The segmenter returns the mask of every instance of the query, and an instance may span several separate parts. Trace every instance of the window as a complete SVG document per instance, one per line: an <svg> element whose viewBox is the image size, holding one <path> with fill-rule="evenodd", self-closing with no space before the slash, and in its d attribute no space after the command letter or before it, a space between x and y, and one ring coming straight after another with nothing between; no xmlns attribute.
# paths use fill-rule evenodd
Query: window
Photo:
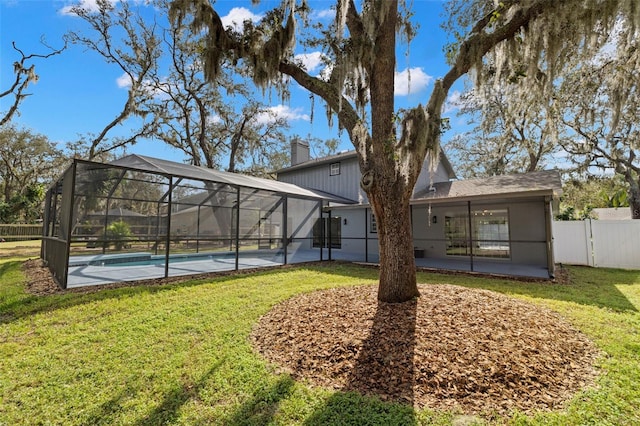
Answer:
<svg viewBox="0 0 640 426"><path fill-rule="evenodd" d="M508 210L484 210L471 211L471 221L467 213L445 217L445 236L447 240L446 254L454 256L472 256L495 258L510 258L510 251Z"/></svg>
<svg viewBox="0 0 640 426"><path fill-rule="evenodd" d="M377 233L377 224L376 220L375 215L372 211L370 214L370 233Z"/></svg>
<svg viewBox="0 0 640 426"><path fill-rule="evenodd" d="M338 162L330 164L330 176L339 175L340 173L340 164L341 163Z"/></svg>

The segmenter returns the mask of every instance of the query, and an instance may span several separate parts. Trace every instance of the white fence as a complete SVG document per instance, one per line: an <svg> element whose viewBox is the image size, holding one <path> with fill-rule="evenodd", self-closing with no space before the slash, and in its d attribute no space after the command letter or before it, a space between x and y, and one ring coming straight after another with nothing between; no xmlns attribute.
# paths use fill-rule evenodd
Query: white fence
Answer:
<svg viewBox="0 0 640 426"><path fill-rule="evenodd" d="M560 263L629 269L640 269L640 220L586 220L584 221L554 221L553 226L554 248L555 262Z"/></svg>

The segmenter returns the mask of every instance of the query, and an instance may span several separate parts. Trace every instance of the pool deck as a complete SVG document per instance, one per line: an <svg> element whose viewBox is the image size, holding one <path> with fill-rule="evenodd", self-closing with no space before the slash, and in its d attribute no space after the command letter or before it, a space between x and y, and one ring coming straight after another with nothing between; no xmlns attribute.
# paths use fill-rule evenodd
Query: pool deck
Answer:
<svg viewBox="0 0 640 426"><path fill-rule="evenodd" d="M145 252L106 254L75 256L69 257L69 265L67 287L72 288L127 281L133 281L165 277L165 265L162 256L154 256ZM437 259L417 258L416 267L440 270L460 271L549 279L548 269L527 265L513 264L507 261L486 261L474 259L473 271L468 260L460 259ZM174 255L169 259L168 276L185 276L236 270L235 252L212 252L187 255ZM238 270L279 266L284 264L284 257L281 250L241 251L238 258ZM287 252L287 264L320 261L320 249L312 250L299 249ZM338 260L376 264L378 260L377 256L370 256L366 260L359 254L344 252L333 249L331 255L332 260ZM325 261L329 258L328 250L324 249L322 257ZM157 264L142 264L146 259L155 260Z"/></svg>

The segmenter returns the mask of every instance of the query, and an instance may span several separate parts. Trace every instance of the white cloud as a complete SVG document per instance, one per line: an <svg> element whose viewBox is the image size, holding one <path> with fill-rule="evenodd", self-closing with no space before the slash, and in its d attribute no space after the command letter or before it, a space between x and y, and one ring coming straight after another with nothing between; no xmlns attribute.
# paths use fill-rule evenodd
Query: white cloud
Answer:
<svg viewBox="0 0 640 426"><path fill-rule="evenodd" d="M444 109L443 113L449 113L459 109L462 105L461 92L455 90L450 93L445 102Z"/></svg>
<svg viewBox="0 0 640 426"><path fill-rule="evenodd" d="M121 76L116 79L116 83L119 88L126 88L131 87L132 83L131 79L128 74L124 73Z"/></svg>
<svg viewBox="0 0 640 426"><path fill-rule="evenodd" d="M302 108L292 108L288 106L280 104L281 105L272 106L265 112L258 114L254 117L255 121L259 124L264 124L269 123L273 121L278 118L283 118L289 121L303 120L304 121L310 121L309 115L302 113Z"/></svg>
<svg viewBox="0 0 640 426"><path fill-rule="evenodd" d="M329 63L328 65L323 68L317 76L320 79L324 81L329 81L334 68L334 64L333 63Z"/></svg>
<svg viewBox="0 0 640 426"><path fill-rule="evenodd" d="M96 12L99 10L98 1L96 0L80 0L78 1L74 1L73 3L66 6L59 10L59 13L63 15L70 15L75 16L76 14L72 12L73 8L79 7L86 10L90 12ZM110 0L111 4L115 4L118 0Z"/></svg>
<svg viewBox="0 0 640 426"><path fill-rule="evenodd" d="M218 114L215 114L208 116L207 121L212 124L218 124L222 123L222 119Z"/></svg>
<svg viewBox="0 0 640 426"><path fill-rule="evenodd" d="M415 67L417 68L406 69L400 72L395 72L395 88L394 95L399 96L404 96L417 93L426 88L426 87L434 78L428 75L421 68Z"/></svg>
<svg viewBox="0 0 640 426"><path fill-rule="evenodd" d="M308 72L314 72L323 62L324 55L321 52L317 51L316 52L306 53L295 55L295 60L300 61Z"/></svg>
<svg viewBox="0 0 640 426"><path fill-rule="evenodd" d="M171 92L177 89L175 84L166 79L159 82L155 83L148 79L141 82L139 89L148 96L158 99L169 99L167 92ZM116 79L117 87L123 89L130 89L132 85L132 81L128 74L124 73Z"/></svg>
<svg viewBox="0 0 640 426"><path fill-rule="evenodd" d="M258 15L254 14L249 10L243 7L233 7L227 15L221 18L224 28L231 27L236 31L240 33L243 29L243 23L248 20L254 22L254 23L259 21L262 19L262 15Z"/></svg>
<svg viewBox="0 0 640 426"><path fill-rule="evenodd" d="M309 17L312 21L319 20L330 19L334 19L335 17L335 10L331 9L325 9L321 10L313 10Z"/></svg>

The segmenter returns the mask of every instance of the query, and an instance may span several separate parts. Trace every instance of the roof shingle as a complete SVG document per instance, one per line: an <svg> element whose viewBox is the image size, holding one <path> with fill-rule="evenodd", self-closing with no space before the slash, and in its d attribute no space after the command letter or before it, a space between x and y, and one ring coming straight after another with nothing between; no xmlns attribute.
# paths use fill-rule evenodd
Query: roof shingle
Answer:
<svg viewBox="0 0 640 426"><path fill-rule="evenodd" d="M415 194L414 200L443 200L495 196L524 195L546 192L553 197L561 196L562 190L560 173L556 170L547 170L527 173L495 176L484 178L434 183L431 187L420 191Z"/></svg>

